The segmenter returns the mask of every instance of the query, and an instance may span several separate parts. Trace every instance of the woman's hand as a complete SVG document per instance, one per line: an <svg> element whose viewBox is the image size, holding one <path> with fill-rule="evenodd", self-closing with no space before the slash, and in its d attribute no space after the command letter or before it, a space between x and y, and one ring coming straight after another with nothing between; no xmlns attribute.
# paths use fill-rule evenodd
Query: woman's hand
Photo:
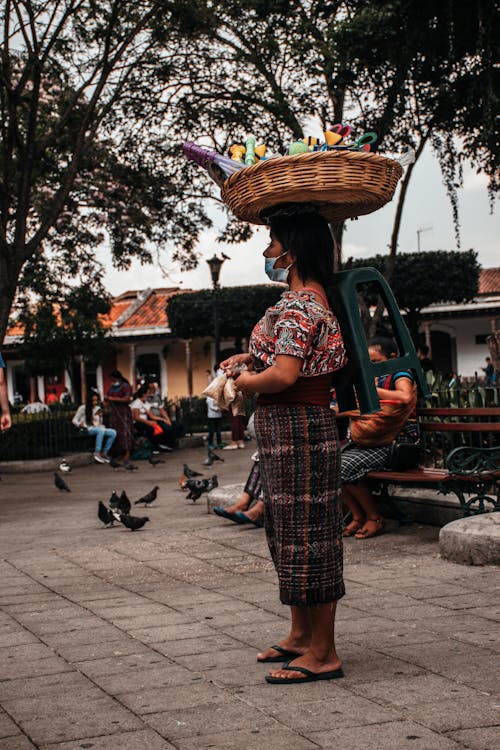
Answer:
<svg viewBox="0 0 500 750"><path fill-rule="evenodd" d="M237 389L243 392L247 392L247 386L251 383L249 382L256 377L247 371L244 371L236 376L234 379Z"/></svg>
<svg viewBox="0 0 500 750"><path fill-rule="evenodd" d="M228 376L232 375L233 369L236 373L240 369L242 365L250 365L252 361L250 355L245 353L233 355L220 363L220 367L223 371Z"/></svg>

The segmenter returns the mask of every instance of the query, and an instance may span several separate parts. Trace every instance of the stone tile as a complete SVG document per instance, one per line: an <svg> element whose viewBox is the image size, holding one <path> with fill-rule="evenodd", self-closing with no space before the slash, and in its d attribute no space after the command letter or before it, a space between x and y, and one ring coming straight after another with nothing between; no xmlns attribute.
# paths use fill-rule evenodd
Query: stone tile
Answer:
<svg viewBox="0 0 500 750"><path fill-rule="evenodd" d="M259 651L272 644L280 641L289 630L289 623L281 618L277 617L266 622L251 623L243 629L240 625L232 625L224 626L223 630L224 634L236 639L243 640L246 644L255 648Z"/></svg>
<svg viewBox="0 0 500 750"><path fill-rule="evenodd" d="M144 728L141 721L131 713L95 687L93 693L62 691L51 695L50 703L45 695L21 698L5 702L5 707L36 745L56 743L92 736L112 734L117 730L124 731Z"/></svg>
<svg viewBox="0 0 500 750"><path fill-rule="evenodd" d="M187 656L201 654L210 654L242 647L241 643L227 635L221 634L212 635L196 638L189 638L185 639L168 641L154 644L154 649L169 657L176 659L180 656Z"/></svg>
<svg viewBox="0 0 500 750"><path fill-rule="evenodd" d="M271 750L317 750L318 745L286 727L265 726L257 729L227 732L220 734L204 734L200 736L185 738L176 738L176 747L180 750L234 750L238 748L246 750L262 750L267 747Z"/></svg>
<svg viewBox="0 0 500 750"><path fill-rule="evenodd" d="M494 604L494 599L495 595L489 592L474 592L470 591L457 595L450 594L446 596L441 596L427 599L426 602L450 609L455 610L466 610L481 607L488 607Z"/></svg>
<svg viewBox="0 0 500 750"><path fill-rule="evenodd" d="M281 706L277 700L274 705L262 710L288 727L309 737L311 730L318 731L347 727L363 726L396 720L400 717L394 709L384 708L371 701L353 695L344 690L337 690L337 684L330 683L330 697L322 700L311 701L303 691L299 710L291 711L289 706ZM288 688L294 691L301 688L297 686Z"/></svg>
<svg viewBox="0 0 500 750"><path fill-rule="evenodd" d="M141 715L183 709L190 709L194 706L198 706L218 704L225 704L228 699L228 693L209 682L197 680L189 684L164 687L160 690L156 689L145 689L129 693L127 685L127 692L118 694L117 699L135 713Z"/></svg>
<svg viewBox="0 0 500 750"><path fill-rule="evenodd" d="M21 733L18 727L6 713L0 708L0 738L9 737Z"/></svg>
<svg viewBox="0 0 500 750"><path fill-rule="evenodd" d="M124 636L118 640L112 640L95 643L83 644L57 644L57 652L66 660L71 663L116 656L122 656L130 654L144 653L149 651L148 647L139 641L128 636Z"/></svg>
<svg viewBox="0 0 500 750"><path fill-rule="evenodd" d="M142 690L153 688L162 690L171 686L189 684L202 679L200 675L173 663L169 665L155 668L127 669L115 674L100 674L93 677L93 681L109 694L114 695L127 691Z"/></svg>
<svg viewBox="0 0 500 750"><path fill-rule="evenodd" d="M336 626L336 635L340 641L343 637L349 639L352 635L355 639L356 635L380 631L387 633L398 627L397 623L384 617L368 616L362 618L347 622L340 620Z"/></svg>
<svg viewBox="0 0 500 750"><path fill-rule="evenodd" d="M256 650L248 646L248 648L238 648L222 650L213 650L195 655L181 656L175 657L175 661L190 669L198 671L215 670L228 667L240 667L243 671L250 667L254 667L256 663Z"/></svg>
<svg viewBox="0 0 500 750"><path fill-rule="evenodd" d="M461 750L463 746L420 725L409 721L397 721L370 725L366 727L356 727L346 728L324 732L309 732L308 737L322 748L349 750L390 750Z"/></svg>
<svg viewBox="0 0 500 750"><path fill-rule="evenodd" d="M405 707L454 699L474 699L478 696L475 690L440 676L431 674L402 677L389 680L382 680L372 683L357 684L351 683L349 687L354 693L375 701L381 704L396 707Z"/></svg>
<svg viewBox="0 0 500 750"><path fill-rule="evenodd" d="M353 636L352 642L358 643L363 646L369 646L377 650L392 654L392 649L401 646L412 644L418 644L436 641L436 634L426 630L422 627L405 622L406 623L394 623L393 628L389 631L362 633Z"/></svg>
<svg viewBox="0 0 500 750"><path fill-rule="evenodd" d="M487 727L449 732L447 736L464 745L471 750L498 750L500 727L498 726Z"/></svg>
<svg viewBox="0 0 500 750"><path fill-rule="evenodd" d="M396 655L385 655L377 653L371 649L360 647L353 650L351 645L347 651L340 647L339 652L342 658L345 677L343 684L348 686L380 680L385 680L391 677L399 678L399 677L425 674L424 669L418 665L395 657ZM364 646L372 646L368 641Z"/></svg>
<svg viewBox="0 0 500 750"><path fill-rule="evenodd" d="M469 643L482 646L496 652L500 652L500 632L494 632L492 633L488 632L474 633L462 632L464 631L454 634L454 638L459 641L465 643Z"/></svg>
<svg viewBox="0 0 500 750"><path fill-rule="evenodd" d="M147 644L153 644L164 641L181 639L186 638L209 636L214 634L214 630L203 623L191 622L186 623L181 623L170 625L136 629L129 632L133 637Z"/></svg>
<svg viewBox="0 0 500 750"><path fill-rule="evenodd" d="M467 595L469 589L463 586L447 583L429 583L428 580L417 585L404 587L402 588L400 593L417 600L424 599L436 599L439 597L447 597L457 595Z"/></svg>
<svg viewBox="0 0 500 750"><path fill-rule="evenodd" d="M36 746L32 744L28 738L24 735L19 734L11 737L0 738L0 750L36 750Z"/></svg>
<svg viewBox="0 0 500 750"><path fill-rule="evenodd" d="M41 636L56 634L64 634L71 638L74 632L92 628L95 630L103 626L103 621L99 618L92 615L86 615L84 614L78 617L69 619L60 619L46 618L37 620L36 622L26 623L26 627L35 634Z"/></svg>
<svg viewBox="0 0 500 750"><path fill-rule="evenodd" d="M175 750L175 747L162 737L152 730L147 729L120 733L97 737L88 737L83 740L79 739L75 741L66 742L41 746L40 750L80 750L83 748L92 748L92 750Z"/></svg>
<svg viewBox="0 0 500 750"><path fill-rule="evenodd" d="M38 642L35 636L21 626L16 624L9 624L0 626L0 648L15 646Z"/></svg>
<svg viewBox="0 0 500 750"><path fill-rule="evenodd" d="M43 640L55 649L59 651L63 648L71 646L89 645L109 641L118 640L123 636L123 632L111 625L103 622L99 627L92 627L73 630L69 633L48 633L43 635Z"/></svg>
<svg viewBox="0 0 500 750"><path fill-rule="evenodd" d="M25 677L20 677L16 679L8 679L0 681L0 700L5 701L26 697L45 695L47 696L56 694L63 690L73 691L76 690L82 691L91 689L91 683L82 675L75 671L56 674Z"/></svg>
<svg viewBox="0 0 500 750"><path fill-rule="evenodd" d="M478 692L475 698L459 699L429 703L405 707L405 717L423 725L435 731L443 733L463 729L470 729L479 727L496 726L499 732L500 719L499 702L497 698Z"/></svg>
<svg viewBox="0 0 500 750"><path fill-rule="evenodd" d="M453 635L462 632L491 632L492 628L492 622L485 618L466 613L454 613L447 616L431 617L425 620L425 628L436 633L440 633Z"/></svg>
<svg viewBox="0 0 500 750"><path fill-rule="evenodd" d="M419 621L423 621L427 622L429 618L436 618L447 614L448 609L436 605L428 604L427 601L413 604L413 606L403 607L397 607L393 608L385 606L384 598L382 597L384 617L397 621L408 621L412 622Z"/></svg>
<svg viewBox="0 0 500 750"><path fill-rule="evenodd" d="M21 661L11 660L11 662L3 665L0 669L0 673L3 680L16 678L55 674L59 674L63 672L71 671L72 667L67 662L61 658L56 656L51 656L53 657L40 659L32 661Z"/></svg>
<svg viewBox="0 0 500 750"><path fill-rule="evenodd" d="M239 701L229 699L222 705L199 706L183 709L173 710L156 714L145 715L143 719L159 733L177 746L179 738L197 735L207 732L208 727L212 733L233 732L241 730L251 731L255 730L262 731L263 728L275 724L272 720L259 711L250 710Z"/></svg>

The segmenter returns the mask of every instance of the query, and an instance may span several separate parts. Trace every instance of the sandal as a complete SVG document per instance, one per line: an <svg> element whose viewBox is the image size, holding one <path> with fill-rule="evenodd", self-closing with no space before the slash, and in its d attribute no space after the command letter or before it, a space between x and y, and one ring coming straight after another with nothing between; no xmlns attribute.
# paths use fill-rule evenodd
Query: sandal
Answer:
<svg viewBox="0 0 500 750"><path fill-rule="evenodd" d="M382 533L385 527L384 519L381 516L376 518L367 518L365 524L357 533L353 534L356 539L366 539L374 537ZM374 524L373 528L367 528L367 524Z"/></svg>
<svg viewBox="0 0 500 750"><path fill-rule="evenodd" d="M351 537L355 535L363 526L365 522L364 520L353 519L343 530L342 535L344 537Z"/></svg>

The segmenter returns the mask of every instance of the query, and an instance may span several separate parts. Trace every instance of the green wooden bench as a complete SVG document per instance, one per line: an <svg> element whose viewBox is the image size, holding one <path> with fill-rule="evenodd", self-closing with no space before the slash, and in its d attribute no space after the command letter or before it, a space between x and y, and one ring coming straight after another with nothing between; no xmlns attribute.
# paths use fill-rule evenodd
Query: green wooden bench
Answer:
<svg viewBox="0 0 500 750"><path fill-rule="evenodd" d="M381 499L390 504L401 521L409 519L398 511L394 501L397 496L389 495L389 486L394 485L436 489L445 494L454 493L458 499L464 516L500 510L500 407L467 409L461 408L424 408L417 411L424 446L427 456L432 452L443 460L444 468L421 466L407 471L374 471L367 474L368 479L379 486Z"/></svg>

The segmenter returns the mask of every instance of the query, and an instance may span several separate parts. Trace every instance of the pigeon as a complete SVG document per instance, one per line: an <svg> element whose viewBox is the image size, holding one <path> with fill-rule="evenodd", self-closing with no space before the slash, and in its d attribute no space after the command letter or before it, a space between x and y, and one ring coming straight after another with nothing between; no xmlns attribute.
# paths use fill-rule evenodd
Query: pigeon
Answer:
<svg viewBox="0 0 500 750"><path fill-rule="evenodd" d="M212 476L212 477L199 480L195 479L188 479L186 482L186 487L189 491L187 497L195 502L204 493L210 491L218 486L218 480L216 475Z"/></svg>
<svg viewBox="0 0 500 750"><path fill-rule="evenodd" d="M64 459L59 466L59 470L65 473L67 473L71 472L71 467Z"/></svg>
<svg viewBox="0 0 500 750"><path fill-rule="evenodd" d="M219 456L211 449L209 449L207 458L203 461L203 465L206 466L210 466L216 461L224 462L224 459Z"/></svg>
<svg viewBox="0 0 500 750"><path fill-rule="evenodd" d="M160 464L164 464L165 460L158 458L155 456L150 456L148 460L149 463L154 467L155 467Z"/></svg>
<svg viewBox="0 0 500 750"><path fill-rule="evenodd" d="M118 495L116 491L117 490L113 490L108 502L109 508L115 508L115 510L118 506Z"/></svg>
<svg viewBox="0 0 500 750"><path fill-rule="evenodd" d="M125 515L120 518L121 523L127 528L128 528L133 532L140 529L144 524L150 520L148 517L138 517L127 515Z"/></svg>
<svg viewBox="0 0 500 750"><path fill-rule="evenodd" d="M106 526L111 525L111 527L114 523L115 518L113 512L106 507L102 501L99 501L98 506L98 517L102 522Z"/></svg>
<svg viewBox="0 0 500 750"><path fill-rule="evenodd" d="M125 462L123 465L126 470L129 471L134 471L138 470L138 467L128 462Z"/></svg>
<svg viewBox="0 0 500 750"><path fill-rule="evenodd" d="M54 472L54 483L56 487L57 488L61 491L72 492L66 483L60 476L57 472Z"/></svg>
<svg viewBox="0 0 500 750"><path fill-rule="evenodd" d="M111 468L115 469L115 470L122 467L122 464L114 458L111 458L110 460L110 464Z"/></svg>
<svg viewBox="0 0 500 750"><path fill-rule="evenodd" d="M189 479L200 476L202 476L202 473L196 471L189 468L188 464L183 464L183 473L186 478Z"/></svg>
<svg viewBox="0 0 500 750"><path fill-rule="evenodd" d="M117 508L120 513L126 515L130 514L131 505L130 501L125 491L123 490L117 502Z"/></svg>
<svg viewBox="0 0 500 750"><path fill-rule="evenodd" d="M155 501L157 496L157 492L159 488L157 485L151 491L141 498L134 502L134 504L144 504L144 506L149 505Z"/></svg>

